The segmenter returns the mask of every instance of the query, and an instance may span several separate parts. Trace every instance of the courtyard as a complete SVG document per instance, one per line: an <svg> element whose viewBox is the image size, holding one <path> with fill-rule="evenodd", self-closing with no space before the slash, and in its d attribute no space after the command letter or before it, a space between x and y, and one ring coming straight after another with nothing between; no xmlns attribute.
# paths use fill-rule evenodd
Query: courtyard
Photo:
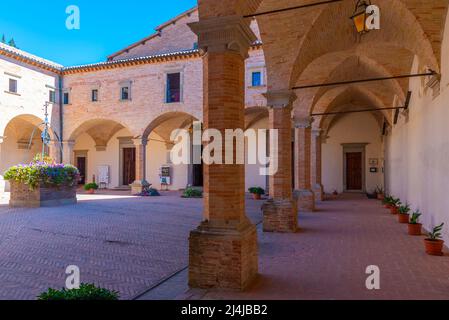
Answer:
<svg viewBox="0 0 449 320"><path fill-rule="evenodd" d="M65 268L71 264L80 267L82 282L92 283L119 291L122 299L213 299L259 299L449 299L449 257L428 257L423 250L423 237L411 237L406 234L406 229L375 200L369 200L361 195L344 195L318 204L317 212L299 213L300 232L293 234L263 233L261 229L262 214L260 208L263 202L246 199L247 215L258 226L260 259L258 277L248 290L241 292L212 291L188 288L188 234L201 220L202 201L198 199L182 199L177 192L165 192L161 197L141 198L128 196L123 192L108 192L104 194L88 195L78 194L78 205L55 208L25 209L8 209L6 194L0 201L0 299L33 299L48 287L63 288L66 279ZM369 265L379 266L381 273L381 290L367 290L365 283L368 276L365 272Z"/></svg>

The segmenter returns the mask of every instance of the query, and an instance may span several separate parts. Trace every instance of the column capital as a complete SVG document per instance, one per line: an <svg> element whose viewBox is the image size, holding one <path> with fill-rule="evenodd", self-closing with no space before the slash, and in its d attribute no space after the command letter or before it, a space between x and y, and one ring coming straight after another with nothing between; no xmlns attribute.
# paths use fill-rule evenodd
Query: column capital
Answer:
<svg viewBox="0 0 449 320"><path fill-rule="evenodd" d="M312 126L313 121L314 121L313 117L304 117L306 118L296 119L294 121L296 130L297 129L310 129Z"/></svg>
<svg viewBox="0 0 449 320"><path fill-rule="evenodd" d="M267 100L267 106L271 108L282 108L291 107L293 103L297 98L296 93L292 90L278 90L274 91L268 91L267 93L263 94L266 98Z"/></svg>
<svg viewBox="0 0 449 320"><path fill-rule="evenodd" d="M312 129L312 136L316 138L322 137L321 136L323 132L323 130L321 129Z"/></svg>
<svg viewBox="0 0 449 320"><path fill-rule="evenodd" d="M224 17L212 18L188 24L191 29L198 37L198 44L201 49L208 52L220 53L230 51L240 53L245 60L248 56L248 51L250 47L257 39L246 20L238 16L226 16Z"/></svg>
<svg viewBox="0 0 449 320"><path fill-rule="evenodd" d="M76 143L76 141L72 140L67 140L62 142L63 146L74 147Z"/></svg>
<svg viewBox="0 0 449 320"><path fill-rule="evenodd" d="M137 146L147 146L148 142L148 140L147 139L139 138L132 138L134 139L130 139L132 140L134 145Z"/></svg>

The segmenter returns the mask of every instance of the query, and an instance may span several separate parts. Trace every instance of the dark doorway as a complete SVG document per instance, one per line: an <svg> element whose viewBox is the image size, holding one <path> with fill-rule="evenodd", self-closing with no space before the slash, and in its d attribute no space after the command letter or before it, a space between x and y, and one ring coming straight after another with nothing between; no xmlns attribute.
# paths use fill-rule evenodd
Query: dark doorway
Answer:
<svg viewBox="0 0 449 320"><path fill-rule="evenodd" d="M128 185L132 184L135 180L136 176L136 149L134 148L124 148L123 151L123 185L127 186Z"/></svg>
<svg viewBox="0 0 449 320"><path fill-rule="evenodd" d="M80 179L79 184L81 185L85 185L86 183L86 166L87 160L86 162L86 157L77 157L76 161L78 170L79 170L80 174Z"/></svg>
<svg viewBox="0 0 449 320"><path fill-rule="evenodd" d="M192 168L193 172L192 177L192 186L197 187L203 187L204 185L204 168L203 163L201 160L201 164L193 164ZM201 146L201 155L203 151L203 146Z"/></svg>
<svg viewBox="0 0 449 320"><path fill-rule="evenodd" d="M363 190L363 185L362 187L363 182L362 161L362 152L354 152L350 153L346 153L346 174L347 190L352 191L359 191Z"/></svg>

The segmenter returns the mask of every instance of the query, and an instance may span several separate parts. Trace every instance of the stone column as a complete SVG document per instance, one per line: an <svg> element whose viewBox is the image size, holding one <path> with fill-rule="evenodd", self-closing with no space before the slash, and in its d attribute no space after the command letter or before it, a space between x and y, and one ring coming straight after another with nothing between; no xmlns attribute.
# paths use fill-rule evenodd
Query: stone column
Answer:
<svg viewBox="0 0 449 320"><path fill-rule="evenodd" d="M58 140L53 140L49 145L49 155L56 163L60 163L61 162L60 155L61 145Z"/></svg>
<svg viewBox="0 0 449 320"><path fill-rule="evenodd" d="M145 188L149 186L149 184L146 180L146 147L148 141L140 138L138 139L133 139L133 142L136 148L136 179L131 186L132 194L138 194L144 191Z"/></svg>
<svg viewBox="0 0 449 320"><path fill-rule="evenodd" d="M74 151L75 141L64 141L62 142L63 150L63 157L62 162L65 164L70 164L75 165L74 155Z"/></svg>
<svg viewBox="0 0 449 320"><path fill-rule="evenodd" d="M314 192L316 201L324 201L324 189L322 183L322 152L321 154L322 147L321 134L322 130L312 130L311 153L311 179L312 191Z"/></svg>
<svg viewBox="0 0 449 320"><path fill-rule="evenodd" d="M312 123L311 118L307 118L296 121L295 126L295 197L298 201L298 207L300 211L315 211L315 197L312 190L311 181L311 125Z"/></svg>
<svg viewBox="0 0 449 320"><path fill-rule="evenodd" d="M269 129L278 131L278 149L275 154L270 157L278 156L278 168L277 172L270 176L270 199L263 205L263 228L265 232L296 232L298 228L297 213L297 205L293 198L292 173L292 161L291 140L292 130L291 119L292 105L296 97L293 91L288 90L282 91L268 92L266 95L267 99L267 103L270 108L269 113Z"/></svg>
<svg viewBox="0 0 449 320"><path fill-rule="evenodd" d="M197 288L216 288L236 290L243 290L249 285L258 273L258 252L256 227L250 222L245 213L245 165L227 164L204 165L204 218L199 227L191 232L189 242L189 286ZM244 129L244 106L245 60L248 56L248 51L251 45L256 39L246 20L239 17L228 16L207 19L189 25L199 37L199 46L205 53L203 60L204 90L204 130L215 129L221 132L224 138L226 129Z"/></svg>

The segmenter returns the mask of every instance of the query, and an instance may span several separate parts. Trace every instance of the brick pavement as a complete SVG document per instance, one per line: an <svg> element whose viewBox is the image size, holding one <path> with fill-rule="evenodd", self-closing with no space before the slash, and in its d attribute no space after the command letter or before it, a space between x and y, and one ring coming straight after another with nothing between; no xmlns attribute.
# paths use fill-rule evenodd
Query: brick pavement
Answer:
<svg viewBox="0 0 449 320"><path fill-rule="evenodd" d="M449 254L442 257L432 257L425 254L423 242L424 237L411 237L407 235L407 227L397 223L397 217L392 216L375 200L370 200L358 195L348 195L338 200L327 201L318 205L318 213L299 213L299 223L302 229L298 234L281 234L259 233L260 257L260 277L248 291L241 293L230 293L196 290L191 290L177 298L187 299L297 299L303 300L322 299L330 300L337 299L392 299L449 299ZM368 291L365 286L366 277L365 270L368 265L378 265L381 271L381 291Z"/></svg>
<svg viewBox="0 0 449 320"><path fill-rule="evenodd" d="M65 282L65 268L69 265L78 265L81 270L81 281L120 291L122 299L129 299L146 290L187 265L188 257L188 233L197 226L201 219L201 200L180 199L178 194L167 193L158 198L137 198L111 195L79 196L81 200L78 205L55 208L29 209L8 209L6 198L0 199L0 299L34 299L40 293L49 287L62 288ZM252 219L260 221L260 210L253 210Z"/></svg>

